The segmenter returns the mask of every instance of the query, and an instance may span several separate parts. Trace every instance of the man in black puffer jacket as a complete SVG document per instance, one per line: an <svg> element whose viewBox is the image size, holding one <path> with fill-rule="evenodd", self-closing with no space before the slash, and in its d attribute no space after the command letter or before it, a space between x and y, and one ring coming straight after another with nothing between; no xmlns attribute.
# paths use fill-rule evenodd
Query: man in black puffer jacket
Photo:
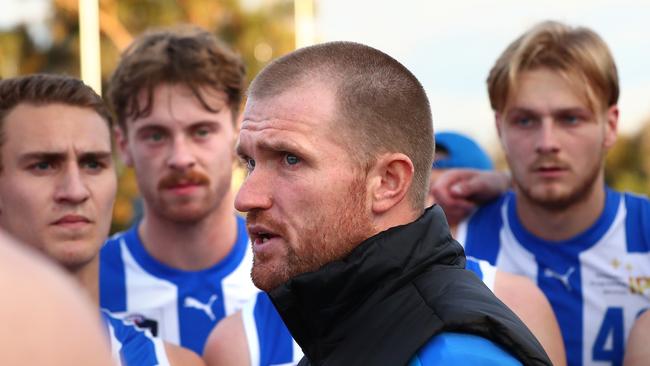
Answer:
<svg viewBox="0 0 650 366"><path fill-rule="evenodd" d="M423 209L433 151L432 120L428 100L420 83L403 65L378 50L355 43L339 42L304 48L272 62L256 77L251 86L237 149L249 172L236 199L236 209L247 213L247 224L255 254L252 276L256 285L267 292L305 355L301 365L426 365L455 363L481 365L550 365L550 361L533 335L474 275L464 269L465 259L462 247L451 238L443 212L437 207Z"/></svg>

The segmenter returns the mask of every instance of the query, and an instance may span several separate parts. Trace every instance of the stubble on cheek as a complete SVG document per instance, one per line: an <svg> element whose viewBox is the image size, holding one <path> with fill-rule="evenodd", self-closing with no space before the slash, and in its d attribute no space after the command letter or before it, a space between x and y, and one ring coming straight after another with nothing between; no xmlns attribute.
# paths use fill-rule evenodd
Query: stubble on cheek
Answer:
<svg viewBox="0 0 650 366"><path fill-rule="evenodd" d="M374 234L375 230L371 222L370 213L365 204L365 185L363 181L354 181L346 194L340 195L335 203L328 205L331 210L324 210L317 205L313 205L313 212L303 215L306 219L301 228L296 230L296 242L289 243L285 241L282 253L276 253L274 258L267 256L258 256L254 258L252 274L253 281L258 288L268 292L297 276L306 273L316 271L326 264L344 258L360 243ZM283 232L288 233L281 225L277 225Z"/></svg>

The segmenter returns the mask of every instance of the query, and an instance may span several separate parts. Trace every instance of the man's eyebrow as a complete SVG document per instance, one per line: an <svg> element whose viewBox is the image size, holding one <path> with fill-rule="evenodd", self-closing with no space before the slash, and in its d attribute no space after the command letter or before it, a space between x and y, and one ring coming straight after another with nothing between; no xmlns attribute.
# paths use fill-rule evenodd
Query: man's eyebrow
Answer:
<svg viewBox="0 0 650 366"><path fill-rule="evenodd" d="M531 109L523 107L517 107L510 109L507 114L507 115L518 114L522 114L533 115L535 116L540 115L537 112Z"/></svg>
<svg viewBox="0 0 650 366"><path fill-rule="evenodd" d="M551 110L551 114L577 113L590 113L589 109L582 107L568 107L564 108L559 108ZM508 115L517 113L520 114L525 114L537 116L540 114L534 110L528 108L522 107L516 107L511 109L508 113Z"/></svg>
<svg viewBox="0 0 650 366"><path fill-rule="evenodd" d="M291 140L269 139L261 139L254 143L256 147L264 150L276 152L290 152L295 153L302 156L309 156L308 150L303 147L302 145ZM238 143L236 147L236 153L241 157L248 156L247 150L242 144Z"/></svg>
<svg viewBox="0 0 650 366"><path fill-rule="evenodd" d="M300 153L305 149L302 146L294 141L290 140L266 139L267 140L262 140L258 142L258 146L271 150L278 151L288 151Z"/></svg>
<svg viewBox="0 0 650 366"><path fill-rule="evenodd" d="M18 161L24 163L31 161L61 161L65 159L68 153L62 152L47 152L35 151L26 153L20 155Z"/></svg>
<svg viewBox="0 0 650 366"><path fill-rule="evenodd" d="M552 111L552 113L556 115L567 114L591 114L591 112L589 109L581 107L570 107L566 108L560 108Z"/></svg>
<svg viewBox="0 0 650 366"><path fill-rule="evenodd" d="M19 156L19 161L25 163L25 162L41 160L39 161L61 161L66 159L68 155L66 152L44 152L36 151L26 153ZM107 150L95 150L79 153L79 159L82 160L92 159L101 160L112 159L112 153Z"/></svg>
<svg viewBox="0 0 650 366"><path fill-rule="evenodd" d="M242 145L242 144L238 142L236 145L235 150L237 155L241 157L246 156L247 156L246 150Z"/></svg>
<svg viewBox="0 0 650 366"><path fill-rule="evenodd" d="M112 159L112 154L110 151L100 150L98 151L92 151L82 152L79 156L79 160L91 159L98 160L108 160Z"/></svg>

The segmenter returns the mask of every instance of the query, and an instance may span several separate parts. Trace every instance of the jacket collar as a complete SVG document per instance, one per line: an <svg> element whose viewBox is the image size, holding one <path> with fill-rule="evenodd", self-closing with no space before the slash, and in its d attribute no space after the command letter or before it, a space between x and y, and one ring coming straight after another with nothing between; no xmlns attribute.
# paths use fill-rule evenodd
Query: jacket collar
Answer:
<svg viewBox="0 0 650 366"><path fill-rule="evenodd" d="M327 264L317 271L299 275L269 293L273 302L293 336L309 358L326 356L345 335L339 328L340 323L353 316L357 309L371 298L380 299L390 294L435 264L441 265L465 267L463 248L451 238L445 216L438 205L425 210L422 216L410 224L394 227L369 238L361 243L345 258Z"/></svg>

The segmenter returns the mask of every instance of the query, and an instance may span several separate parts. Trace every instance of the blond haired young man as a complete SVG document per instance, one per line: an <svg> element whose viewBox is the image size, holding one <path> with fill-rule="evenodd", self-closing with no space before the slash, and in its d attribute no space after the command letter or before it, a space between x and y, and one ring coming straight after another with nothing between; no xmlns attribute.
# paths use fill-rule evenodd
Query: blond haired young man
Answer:
<svg viewBox="0 0 650 366"><path fill-rule="evenodd" d="M536 282L549 299L560 324L570 365L621 365L627 336L638 314L650 305L650 291L637 284L650 275L650 203L647 198L613 191L604 183L604 155L616 140L619 88L617 71L612 55L603 40L590 29L553 22L546 22L533 27L508 46L492 68L488 80L488 90L499 136L512 176L513 192L508 192L482 207L459 227L458 240L463 243L468 254L491 262L503 270L527 276ZM490 176L480 179L472 172L441 179L437 199L445 205L453 203L454 192L462 197L493 191L489 187L503 188L504 178Z"/></svg>

